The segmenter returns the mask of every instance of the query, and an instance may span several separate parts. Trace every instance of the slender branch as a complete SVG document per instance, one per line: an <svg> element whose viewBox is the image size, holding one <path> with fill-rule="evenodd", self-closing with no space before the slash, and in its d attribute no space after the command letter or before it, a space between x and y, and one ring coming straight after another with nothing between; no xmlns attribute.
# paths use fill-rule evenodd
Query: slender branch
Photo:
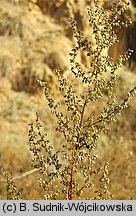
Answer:
<svg viewBox="0 0 136 216"><path fill-rule="evenodd" d="M118 106L115 106L114 110L112 111L103 118L105 119L109 117L109 116L115 113L119 113L120 110L126 108L124 107L128 107L127 106L128 101L129 103L130 95L134 96L132 95L135 94L136 88L135 86L128 94L128 97L124 100L122 104ZM103 120L104 119L100 119L96 121L89 125L90 127L102 122Z"/></svg>
<svg viewBox="0 0 136 216"><path fill-rule="evenodd" d="M85 110L87 103L87 97L86 97L83 107L81 114L81 119L79 125L80 129L83 123L83 118ZM79 142L80 134L79 132L77 139L77 144Z"/></svg>
<svg viewBox="0 0 136 216"><path fill-rule="evenodd" d="M38 169L33 169L22 174L14 176L12 179L13 180L21 179L30 175L38 171L40 168ZM0 179L0 182L6 182L6 179Z"/></svg>
<svg viewBox="0 0 136 216"><path fill-rule="evenodd" d="M84 104L81 114L81 119L79 127L80 126L81 128L83 121L83 117L87 103L87 99L86 97Z"/></svg>
<svg viewBox="0 0 136 216"><path fill-rule="evenodd" d="M68 192L68 199L71 200L72 200L73 196L72 198L73 185L72 187L73 181L73 172L75 159L78 152L77 150L79 149L74 149L72 153L72 158L71 167L70 178ZM85 109L87 102L87 97L85 100L81 114L81 117L79 125L80 129L83 123L83 118L85 110ZM77 141L78 144L80 136L80 131L78 134Z"/></svg>
<svg viewBox="0 0 136 216"><path fill-rule="evenodd" d="M73 186L72 188L73 180L73 171L74 165L73 167L74 163L74 161L73 159L71 166L70 179L69 183L68 196L68 200L72 200L73 196L72 198L73 193L72 195Z"/></svg>

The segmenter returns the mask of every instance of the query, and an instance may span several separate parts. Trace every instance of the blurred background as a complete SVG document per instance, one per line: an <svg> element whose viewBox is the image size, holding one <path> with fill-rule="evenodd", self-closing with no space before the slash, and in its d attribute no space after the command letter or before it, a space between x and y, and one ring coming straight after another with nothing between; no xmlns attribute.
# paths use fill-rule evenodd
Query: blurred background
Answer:
<svg viewBox="0 0 136 216"><path fill-rule="evenodd" d="M76 19L79 30L87 37L92 37L88 21L87 7L92 7L92 0L0 0L0 169L5 168L11 172L13 176L20 175L32 169L31 166L31 155L29 151L28 138L28 123L35 121L35 112L39 112L45 131L53 145L57 142L59 146L63 142L63 138L55 132L54 118L50 113L49 109L42 90L37 83L35 78L48 80L50 90L54 96L57 95L55 90L56 82L54 69L60 69L65 76L69 79L70 74L69 53L74 45L74 41L69 20L72 15ZM99 154L99 163L106 161L110 162L109 171L109 176L111 180L111 190L116 199L136 199L136 98L129 105L129 107L123 112L121 117L117 119L117 123L113 124L111 132L107 135L102 135L97 147ZM130 60L119 71L120 76L115 90L118 100L122 101L132 87L136 85L136 0L132 0L129 8L122 17L122 21L129 17L132 21L132 25L126 28L116 29L115 30L120 42L111 47L108 52L115 62L120 54L124 54L129 49L133 49L133 53ZM38 174L34 173L16 181L18 185L24 188L25 199L41 199L42 190L34 183ZM5 184L2 180L3 178L1 170L0 173L0 199L5 199ZM109 12L113 1L99 0L99 3ZM80 61L84 62L82 55Z"/></svg>

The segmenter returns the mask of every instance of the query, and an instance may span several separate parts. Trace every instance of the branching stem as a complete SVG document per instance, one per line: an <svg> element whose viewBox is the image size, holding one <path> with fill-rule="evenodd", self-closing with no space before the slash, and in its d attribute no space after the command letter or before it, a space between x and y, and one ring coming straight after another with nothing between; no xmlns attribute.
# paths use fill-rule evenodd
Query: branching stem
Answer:
<svg viewBox="0 0 136 216"><path fill-rule="evenodd" d="M74 168L75 160L78 153L78 150L76 146L74 146L74 148L72 152L72 158L71 165L70 178L69 182L68 195L68 200L72 200L73 198L73 176L74 172L73 174ZM83 119L85 111L85 110L87 103L87 97L84 102L84 104L81 112L81 116L79 124L80 129L81 128L83 123ZM80 133L82 132L79 132L77 138L77 142L78 144L80 137Z"/></svg>

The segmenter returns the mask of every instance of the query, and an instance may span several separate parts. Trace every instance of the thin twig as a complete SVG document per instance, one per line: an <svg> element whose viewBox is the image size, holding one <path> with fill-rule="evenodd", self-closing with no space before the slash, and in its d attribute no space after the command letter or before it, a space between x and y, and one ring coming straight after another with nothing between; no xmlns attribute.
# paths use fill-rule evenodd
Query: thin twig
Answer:
<svg viewBox="0 0 136 216"><path fill-rule="evenodd" d="M12 179L13 180L15 180L23 178L28 176L38 171L40 168L38 169L33 169L22 174L14 176ZM6 179L0 179L0 182L6 182Z"/></svg>

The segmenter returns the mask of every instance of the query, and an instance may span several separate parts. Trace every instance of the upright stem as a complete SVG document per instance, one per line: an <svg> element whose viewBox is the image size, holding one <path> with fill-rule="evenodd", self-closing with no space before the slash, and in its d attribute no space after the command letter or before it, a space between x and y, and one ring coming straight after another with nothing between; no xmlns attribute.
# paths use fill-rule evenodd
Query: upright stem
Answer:
<svg viewBox="0 0 136 216"><path fill-rule="evenodd" d="M73 175L74 163L74 159L73 161L74 157L72 157L71 169L70 176L69 186L68 193L68 200L72 200L73 196L73 185L72 187L73 181Z"/></svg>
<svg viewBox="0 0 136 216"><path fill-rule="evenodd" d="M68 200L72 200L73 198L73 174L75 161L78 151L78 149L74 146L73 146L74 148L72 152L72 158L71 165L70 178L69 182L68 195ZM84 103L83 108L81 114L81 118L79 124L80 129L83 123L83 117L85 109L87 102L87 98ZM79 131L77 138L77 143L79 142L80 134L80 133Z"/></svg>

